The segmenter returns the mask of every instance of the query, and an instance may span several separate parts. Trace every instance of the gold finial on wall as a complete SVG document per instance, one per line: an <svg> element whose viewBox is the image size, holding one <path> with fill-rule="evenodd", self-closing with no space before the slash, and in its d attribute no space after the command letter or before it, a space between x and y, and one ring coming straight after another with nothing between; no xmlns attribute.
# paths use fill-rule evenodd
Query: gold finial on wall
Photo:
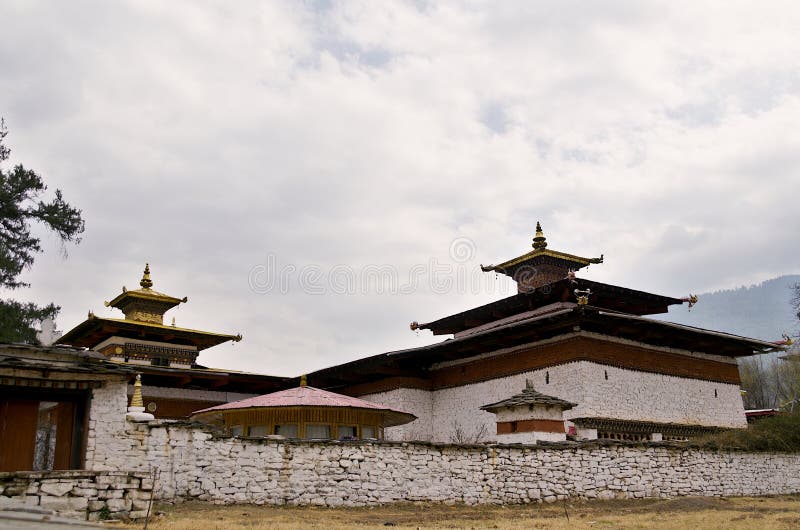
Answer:
<svg viewBox="0 0 800 530"><path fill-rule="evenodd" d="M144 289L150 289L153 285L150 275L149 263L146 263L142 279L140 282L140 286Z"/></svg>
<svg viewBox="0 0 800 530"><path fill-rule="evenodd" d="M130 407L144 407L142 392L141 374L137 374L136 379L134 385L133 397L132 395Z"/></svg>

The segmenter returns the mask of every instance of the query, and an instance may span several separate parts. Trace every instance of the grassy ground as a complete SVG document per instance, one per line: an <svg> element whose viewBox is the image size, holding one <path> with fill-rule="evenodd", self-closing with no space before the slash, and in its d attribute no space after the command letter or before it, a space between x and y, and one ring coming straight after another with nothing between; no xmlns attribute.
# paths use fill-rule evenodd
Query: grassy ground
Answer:
<svg viewBox="0 0 800 530"><path fill-rule="evenodd" d="M219 506L198 502L157 506L148 528L154 530L235 530L316 528L325 530L382 528L413 529L471 529L475 528L524 529L532 528L555 529L657 528L662 529L763 529L800 528L800 496L770 497L649 499L620 501L562 502L546 505L502 506L447 506L435 504L386 506L371 508L262 507L245 505ZM119 526L142 528L142 522Z"/></svg>

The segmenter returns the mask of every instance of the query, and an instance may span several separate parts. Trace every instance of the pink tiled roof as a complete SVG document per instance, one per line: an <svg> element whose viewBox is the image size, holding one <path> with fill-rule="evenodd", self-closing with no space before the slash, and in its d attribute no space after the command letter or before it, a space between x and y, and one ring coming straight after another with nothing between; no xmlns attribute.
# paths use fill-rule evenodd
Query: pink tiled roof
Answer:
<svg viewBox="0 0 800 530"><path fill-rule="evenodd" d="M387 425L398 425L412 421L417 418L412 414L360 399L331 392L308 386L303 386L276 392L195 411L192 415L252 408L308 406L315 407L344 407L382 411L386 413Z"/></svg>

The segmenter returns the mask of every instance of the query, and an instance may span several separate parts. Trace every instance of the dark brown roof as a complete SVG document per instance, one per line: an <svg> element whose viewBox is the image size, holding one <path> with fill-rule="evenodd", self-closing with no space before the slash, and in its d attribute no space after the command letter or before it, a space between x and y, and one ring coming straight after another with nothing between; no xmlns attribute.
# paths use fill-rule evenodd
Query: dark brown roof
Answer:
<svg viewBox="0 0 800 530"><path fill-rule="evenodd" d="M530 344L562 335L574 333L576 329L586 332L639 342L650 345L731 357L738 357L783 350L780 346L765 341L632 315L610 311L592 306L564 303L562 309L531 315L430 345L380 354L323 369L308 375L309 383L322 388L339 388L389 377L407 377L426 378L429 367L436 363L465 359L488 352L523 344Z"/></svg>
<svg viewBox="0 0 800 530"><path fill-rule="evenodd" d="M45 370L51 372L71 372L93 374L117 374L126 375L133 374L134 368L110 361L103 355L95 351L56 345L52 346L38 346L26 344L0 344L0 367L7 368L37 370Z"/></svg>
<svg viewBox="0 0 800 530"><path fill-rule="evenodd" d="M555 397L543 394L535 390L532 384L529 382L523 391L507 399L495 403L482 406L482 410L493 412L502 408L530 405L538 405L557 406L564 410L570 409L578 405L577 404Z"/></svg>
<svg viewBox="0 0 800 530"><path fill-rule="evenodd" d="M429 329L436 335L458 333L491 322L559 302L576 302L575 290L590 290L589 303L593 306L636 315L644 315L666 313L669 306L684 303L681 299L626 288L579 278L570 280L566 279L538 288L534 292L519 293L501 300L439 319L428 323L418 324L419 329Z"/></svg>
<svg viewBox="0 0 800 530"><path fill-rule="evenodd" d="M123 319L103 318L92 315L89 318L68 332L57 341L60 344L90 348L95 346L104 340L114 335L139 339L167 342L173 344L196 346L199 351L229 341L241 341L241 335L222 334L172 326Z"/></svg>

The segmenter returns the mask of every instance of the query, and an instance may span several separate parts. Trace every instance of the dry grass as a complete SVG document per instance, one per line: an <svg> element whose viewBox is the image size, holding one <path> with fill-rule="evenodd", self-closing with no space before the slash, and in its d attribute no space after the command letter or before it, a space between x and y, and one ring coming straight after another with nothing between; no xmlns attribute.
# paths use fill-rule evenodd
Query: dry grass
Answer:
<svg viewBox="0 0 800 530"><path fill-rule="evenodd" d="M614 528L647 529L763 529L800 528L800 496L771 497L647 499L619 501L575 501L545 505L501 506L448 506L435 504L397 505L369 508L262 507L245 505L219 506L199 502L157 506L155 511L164 513L151 519L149 530L236 530L317 528L326 530L382 528L413 529L460 529L487 528L510 529L597 529ZM118 526L124 528L141 528L141 523Z"/></svg>

